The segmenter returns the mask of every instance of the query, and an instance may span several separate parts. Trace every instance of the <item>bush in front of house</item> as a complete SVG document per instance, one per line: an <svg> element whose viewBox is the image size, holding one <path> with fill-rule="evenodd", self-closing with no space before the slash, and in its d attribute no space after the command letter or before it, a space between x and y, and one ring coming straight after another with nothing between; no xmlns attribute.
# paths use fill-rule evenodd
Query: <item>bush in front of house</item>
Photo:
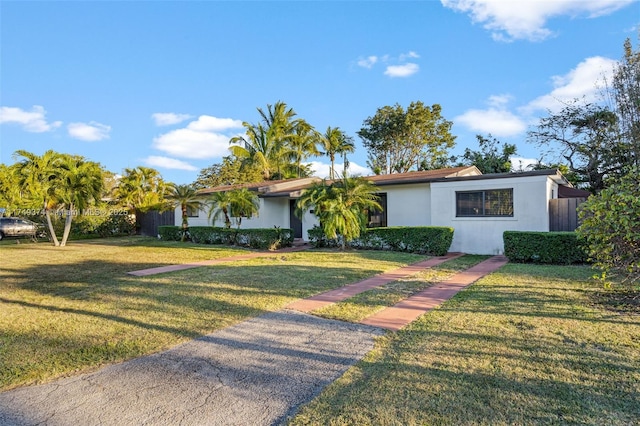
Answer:
<svg viewBox="0 0 640 426"><path fill-rule="evenodd" d="M504 248L504 254L510 261L524 263L563 264L586 263L588 259L584 244L584 239L579 237L575 232L540 232L518 231L505 231L503 234Z"/></svg>
<svg viewBox="0 0 640 426"><path fill-rule="evenodd" d="M277 228L239 229L218 227L200 226L189 227L188 231L192 242L202 244L236 245L259 249L266 249L273 250L278 248L291 246L293 242L293 230L286 228ZM182 228L177 226L159 226L159 232L161 239L171 241L180 241L182 234Z"/></svg>
<svg viewBox="0 0 640 426"><path fill-rule="evenodd" d="M350 242L351 247L360 249L379 250L387 250L420 253L441 256L447 253L451 245L453 238L454 229L449 227L420 226L416 227L400 227L368 228L357 238ZM340 247L342 242L338 239L328 239L321 228L316 226L308 231L309 240L314 247Z"/></svg>

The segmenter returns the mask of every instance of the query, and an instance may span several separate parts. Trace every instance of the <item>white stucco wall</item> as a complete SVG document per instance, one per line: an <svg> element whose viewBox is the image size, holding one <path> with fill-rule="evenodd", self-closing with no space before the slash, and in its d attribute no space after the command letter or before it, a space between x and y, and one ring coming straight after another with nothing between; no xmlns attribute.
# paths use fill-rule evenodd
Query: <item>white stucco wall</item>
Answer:
<svg viewBox="0 0 640 426"><path fill-rule="evenodd" d="M431 184L431 225L436 226L448 226L454 228L454 239L450 250L474 254L500 254L504 253L503 232L507 230L536 231L549 231L548 201L553 190L557 197L557 186L547 175L539 176L512 177L497 179L476 180L445 182L435 182ZM514 217L456 217L456 191L464 191L502 189L513 188Z"/></svg>
<svg viewBox="0 0 640 426"><path fill-rule="evenodd" d="M431 224L431 203L430 186L427 182L422 184L384 186L380 187L378 193L387 193L387 226L427 226Z"/></svg>

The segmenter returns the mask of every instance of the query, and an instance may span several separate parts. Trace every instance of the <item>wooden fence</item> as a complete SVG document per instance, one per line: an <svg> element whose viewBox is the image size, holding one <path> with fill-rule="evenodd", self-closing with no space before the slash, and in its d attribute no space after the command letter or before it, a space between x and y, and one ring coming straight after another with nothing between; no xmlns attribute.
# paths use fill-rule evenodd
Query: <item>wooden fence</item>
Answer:
<svg viewBox="0 0 640 426"><path fill-rule="evenodd" d="M553 199L549 201L549 231L574 231L579 225L578 208L582 203L586 201L586 198L561 198L557 199Z"/></svg>
<svg viewBox="0 0 640 426"><path fill-rule="evenodd" d="M150 236L154 237L158 235L158 227L166 225L175 225L175 211L171 210L162 212L153 210L143 213L141 212L137 212L136 217L136 226L139 234L146 236Z"/></svg>

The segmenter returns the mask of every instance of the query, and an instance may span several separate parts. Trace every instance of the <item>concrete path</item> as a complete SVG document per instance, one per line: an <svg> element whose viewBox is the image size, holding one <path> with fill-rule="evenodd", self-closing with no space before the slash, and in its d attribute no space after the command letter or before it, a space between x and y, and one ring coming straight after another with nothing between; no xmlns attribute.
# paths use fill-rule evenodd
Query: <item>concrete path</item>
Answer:
<svg viewBox="0 0 640 426"><path fill-rule="evenodd" d="M447 280L436 284L400 302L394 306L385 309L365 319L361 323L394 331L398 330L412 322L426 312L440 305L451 298L460 291L479 279L505 265L509 260L503 256L495 256L455 275Z"/></svg>
<svg viewBox="0 0 640 426"><path fill-rule="evenodd" d="M268 425L281 424L303 404L315 397L325 386L335 380L374 347L374 337L384 333L379 328L324 319L290 311L278 311L254 318L164 352L104 368L98 371L41 385L26 387L0 393L0 426L46 425L50 426L137 425Z"/></svg>
<svg viewBox="0 0 640 426"><path fill-rule="evenodd" d="M380 274L368 279L333 290L291 303L285 308L305 312L309 312L349 298L355 295L376 287L379 287L393 281L413 275L423 270L440 264L446 261L462 256L462 253L449 253L446 255L432 258L413 264L385 273Z"/></svg>
<svg viewBox="0 0 640 426"><path fill-rule="evenodd" d="M266 252L262 251L227 257L190 263L164 266L128 272L127 274L137 276L145 276L183 270L229 262L269 256L279 253L295 252L300 251L307 250L310 246L294 246Z"/></svg>

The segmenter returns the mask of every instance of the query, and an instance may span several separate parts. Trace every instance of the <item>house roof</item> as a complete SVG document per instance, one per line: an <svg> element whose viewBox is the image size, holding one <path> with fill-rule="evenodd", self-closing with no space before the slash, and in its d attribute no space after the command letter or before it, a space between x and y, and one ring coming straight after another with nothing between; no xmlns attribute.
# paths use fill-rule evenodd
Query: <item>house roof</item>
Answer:
<svg viewBox="0 0 640 426"><path fill-rule="evenodd" d="M588 191L576 188L569 187L563 186L558 187L558 198L587 198L592 194Z"/></svg>
<svg viewBox="0 0 640 426"><path fill-rule="evenodd" d="M482 174L476 166L457 167L433 170L369 176L364 177L377 186L382 186L408 184L436 182L442 182L468 180L480 180L535 176L548 176L561 186L571 187L571 185L558 170L553 169L511 173ZM304 189L308 188L313 182L318 182L323 179L315 178L302 178L232 185L226 185L200 190L199 193L203 195L237 189L245 188L257 192L260 197L279 197L298 198ZM333 182L326 179L327 184Z"/></svg>

